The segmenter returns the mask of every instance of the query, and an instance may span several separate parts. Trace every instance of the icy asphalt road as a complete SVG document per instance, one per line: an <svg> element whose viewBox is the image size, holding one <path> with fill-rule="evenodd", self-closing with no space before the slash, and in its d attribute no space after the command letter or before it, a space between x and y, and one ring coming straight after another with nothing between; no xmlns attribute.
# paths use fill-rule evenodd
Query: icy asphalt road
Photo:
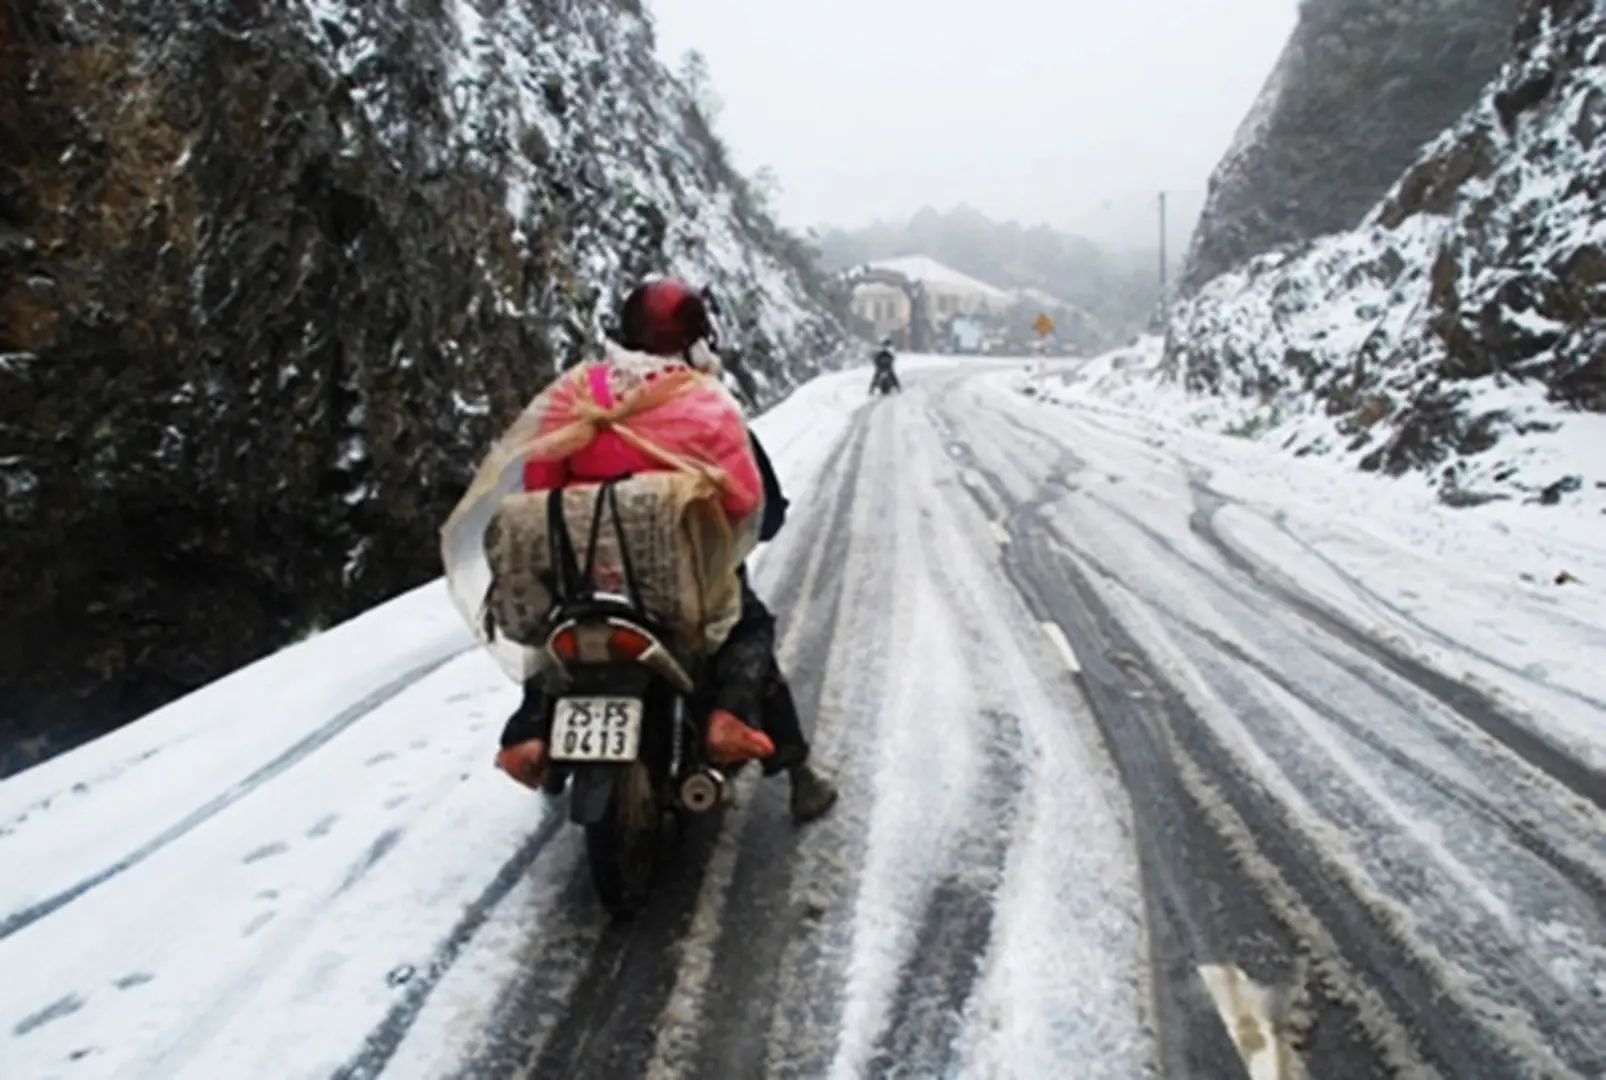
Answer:
<svg viewBox="0 0 1606 1080"><path fill-rule="evenodd" d="M1308 544L1285 520L1218 495L1205 468L1110 416L1043 406L1013 393L997 370L936 366L908 372L903 396L865 403L860 372L818 382L759 425L797 496L790 525L757 563L757 583L783 618L782 658L845 796L834 816L800 831L786 821L784 785L746 780L741 808L688 844L644 915L627 927L609 926L591 899L578 837L549 806L489 772L491 745L514 692L465 641L440 595L424 589L70 755L0 784L0 1077L926 1077L1602 1077L1606 1063L1606 781L1561 749L1538 714L1560 699L1578 716L1606 715L1594 689L1533 679L1533 701L1512 701L1424 663L1405 641L1380 636L1257 555L1256 527ZM1555 624L1575 644L1606 646L1599 625Z"/></svg>

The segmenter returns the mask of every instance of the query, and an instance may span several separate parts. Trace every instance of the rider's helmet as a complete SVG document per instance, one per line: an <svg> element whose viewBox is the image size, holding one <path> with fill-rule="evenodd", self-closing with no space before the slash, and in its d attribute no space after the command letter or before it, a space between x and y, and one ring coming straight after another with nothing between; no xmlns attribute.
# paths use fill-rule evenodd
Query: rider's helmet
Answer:
<svg viewBox="0 0 1606 1080"><path fill-rule="evenodd" d="M883 338L881 344L882 348L890 351L894 349L894 340L890 335Z"/></svg>
<svg viewBox="0 0 1606 1080"><path fill-rule="evenodd" d="M682 281L667 277L657 277L642 282L629 293L622 305L616 337L620 345L630 350L668 357L685 357L696 343L709 340L713 334L713 325L703 296Z"/></svg>

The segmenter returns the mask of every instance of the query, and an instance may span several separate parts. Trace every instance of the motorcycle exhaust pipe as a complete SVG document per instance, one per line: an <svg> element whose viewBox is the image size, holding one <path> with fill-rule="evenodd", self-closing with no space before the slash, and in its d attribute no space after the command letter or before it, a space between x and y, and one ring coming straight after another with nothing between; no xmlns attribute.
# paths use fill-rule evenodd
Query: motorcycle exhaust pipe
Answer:
<svg viewBox="0 0 1606 1080"><path fill-rule="evenodd" d="M727 787L727 782L721 773L711 768L703 768L685 778L681 783L679 793L681 803L689 811L700 814L705 813L720 803Z"/></svg>

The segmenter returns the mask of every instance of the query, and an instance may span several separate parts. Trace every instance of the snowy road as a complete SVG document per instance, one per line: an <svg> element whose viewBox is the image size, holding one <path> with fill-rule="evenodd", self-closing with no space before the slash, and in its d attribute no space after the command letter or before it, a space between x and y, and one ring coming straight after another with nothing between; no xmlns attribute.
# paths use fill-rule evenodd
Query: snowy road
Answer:
<svg viewBox="0 0 1606 1080"><path fill-rule="evenodd" d="M1285 1076L1597 1077L1606 1074L1606 677L1581 657L1606 655L1602 618L1519 590L1492 592L1462 569L1386 547L1382 559L1405 583L1363 565L1368 543L1278 491L1231 498L1218 461L1115 413L1043 405L1015 393L1010 370L934 365L908 373L903 396L865 403L862 372L820 380L759 424L796 500L789 526L756 563L757 584L783 618L782 658L845 797L832 817L799 831L786 821L784 785L746 780L740 809L692 840L640 919L610 927L590 897L578 836L543 802L492 774L487 759L515 692L465 640L437 587L418 591L85 748L0 784L0 1077L354 1077ZM1494 612L1505 643L1401 597L1463 594ZM1524 661L1530 646L1558 656L1547 668Z"/></svg>

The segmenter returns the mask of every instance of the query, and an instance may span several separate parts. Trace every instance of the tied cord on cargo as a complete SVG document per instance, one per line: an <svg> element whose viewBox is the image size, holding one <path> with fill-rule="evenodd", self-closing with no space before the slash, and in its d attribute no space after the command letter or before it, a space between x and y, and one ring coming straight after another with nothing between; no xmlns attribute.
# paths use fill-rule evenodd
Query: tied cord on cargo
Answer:
<svg viewBox="0 0 1606 1080"><path fill-rule="evenodd" d="M697 461L667 449L636 431L628 422L632 415L658 408L680 393L693 389L706 377L690 367L666 371L609 406L597 402L594 382L573 373L580 386L571 407L576 420L534 441L527 447L529 456L548 457L546 444L549 440L558 445L568 445L570 428L580 429L574 434L582 436L569 454L590 443L602 430L609 430L639 451L676 470L702 479L698 497L714 498L725 490L729 480L723 470L709 463Z"/></svg>
<svg viewBox="0 0 1606 1080"><path fill-rule="evenodd" d="M489 636L484 625L485 602L483 530L498 501L506 495L521 490L520 475L527 460L566 460L591 443L602 430L609 430L632 447L693 481L685 502L699 504L702 511L694 516L703 539L696 544L702 555L695 560L702 594L712 610L724 610L740 591L735 572L713 571L717 552L729 552L734 545L734 529L718 502L731 482L722 468L668 450L632 428L630 419L672 400L675 395L710 387L724 393L715 376L690 368L662 369L606 407L598 401L598 388L590 380L591 364L574 368L535 397L492 447L441 530L441 554L453 603L485 642ZM542 433L551 411L563 417L559 427ZM609 396L604 381L601 394Z"/></svg>
<svg viewBox="0 0 1606 1080"><path fill-rule="evenodd" d="M658 374L607 407L596 400L599 392L606 393L604 380L575 372L570 375L579 385L571 409L577 419L531 444L529 454L540 454L548 437L560 445L567 445L569 428L579 428L577 449L590 443L601 430L609 430L646 455L696 480L690 500L716 512L698 515L702 524L714 526L713 544L697 543L701 556L692 563L698 578L697 595L717 611L726 605L740 587L735 573L710 573L710 550L729 551L733 543L732 526L717 503L729 481L723 469L668 450L632 429L628 421L632 415L657 408L679 394L705 385L710 376L693 368L674 368Z"/></svg>

